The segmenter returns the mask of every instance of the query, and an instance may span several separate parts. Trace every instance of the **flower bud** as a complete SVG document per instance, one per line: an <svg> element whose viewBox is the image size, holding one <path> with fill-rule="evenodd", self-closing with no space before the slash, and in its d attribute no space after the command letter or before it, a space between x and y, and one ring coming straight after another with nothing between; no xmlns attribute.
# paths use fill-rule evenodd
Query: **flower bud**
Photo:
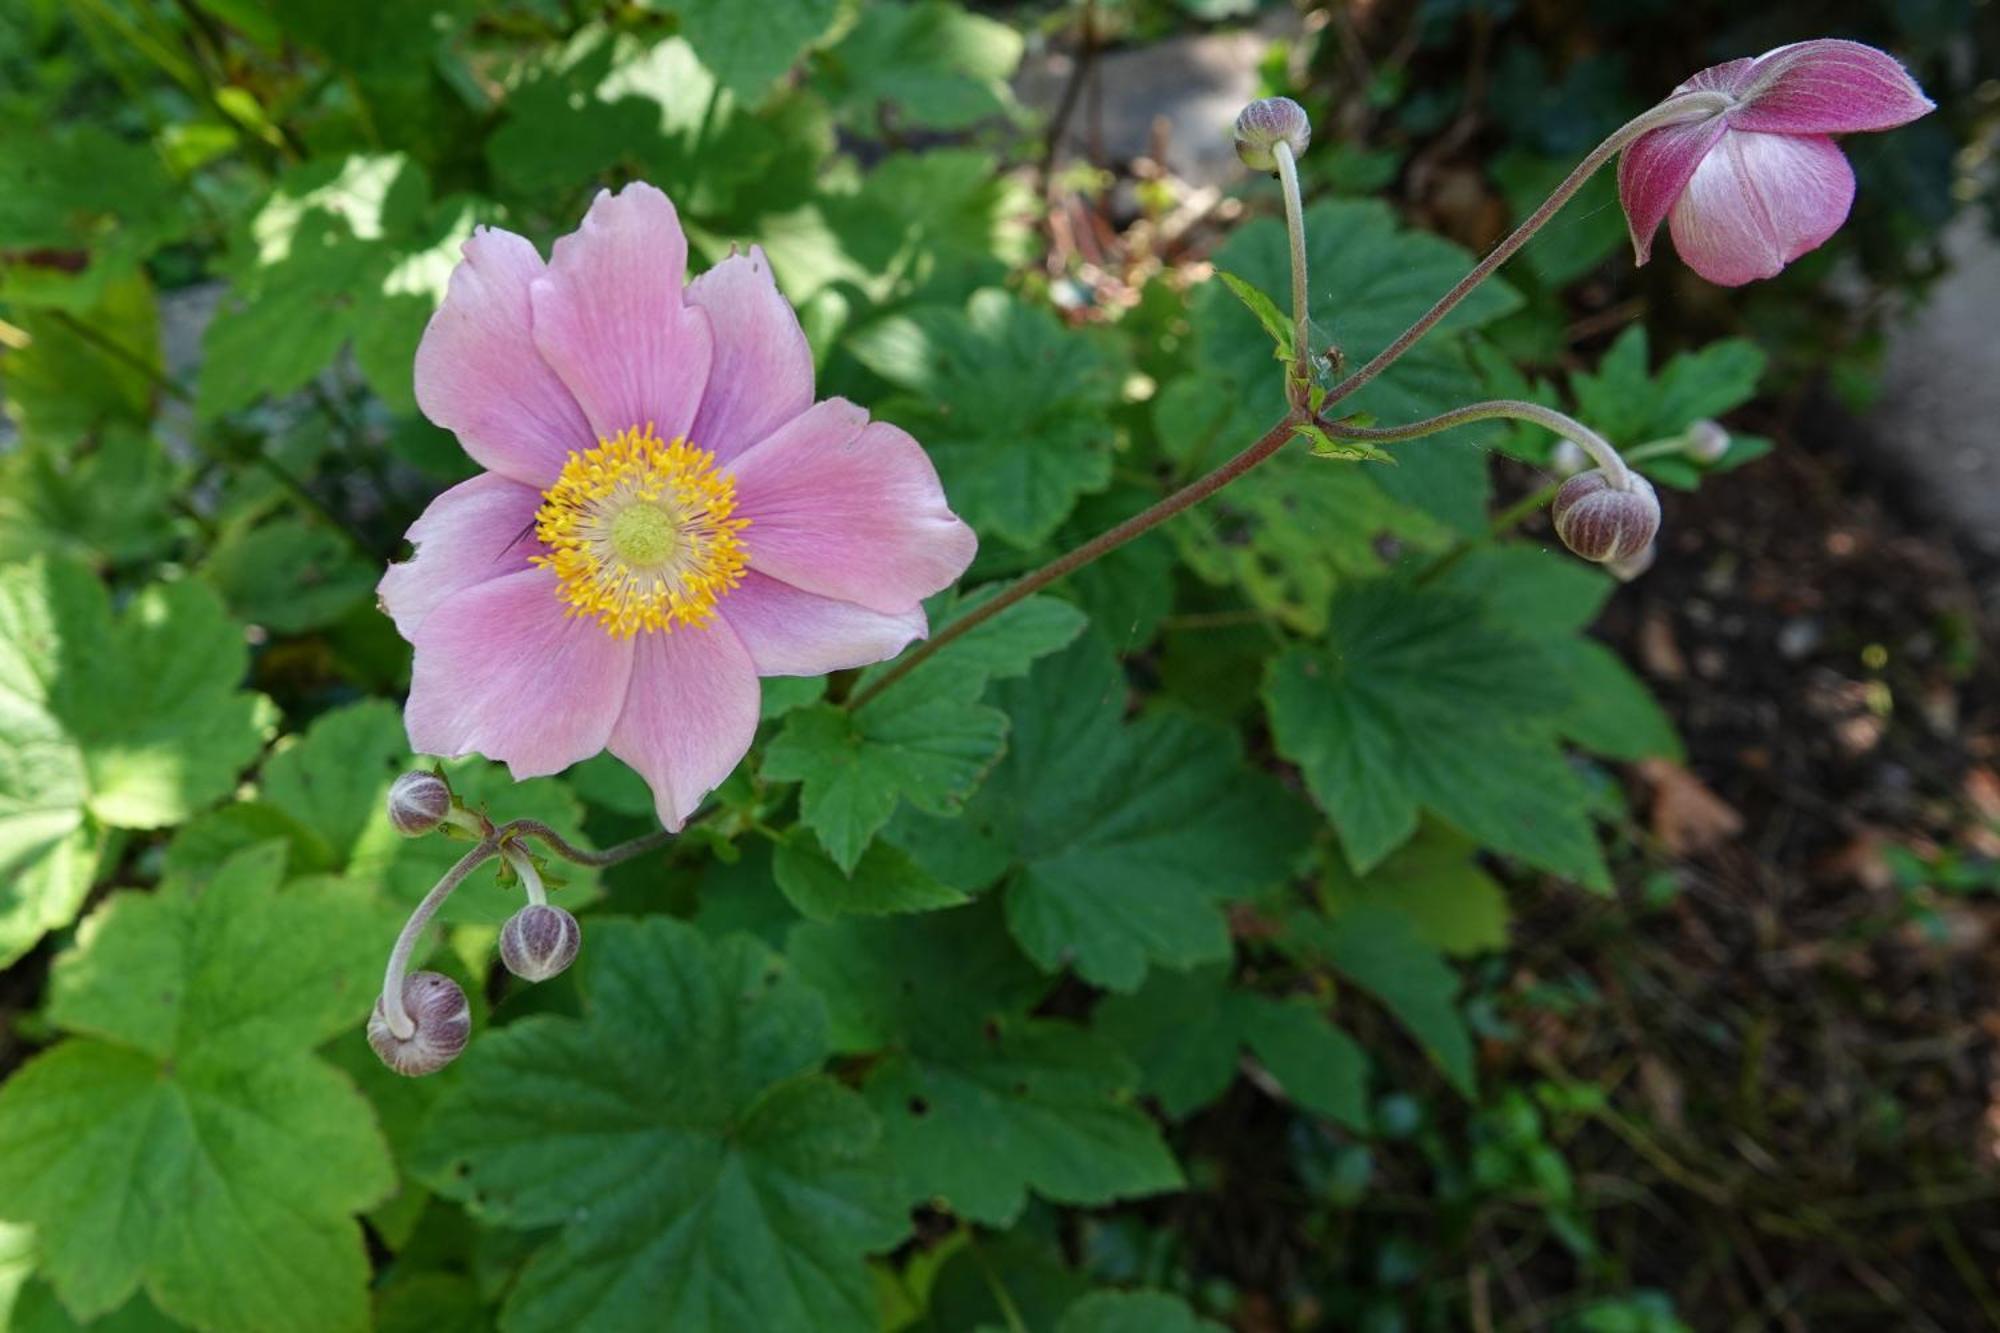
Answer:
<svg viewBox="0 0 2000 1333"><path fill-rule="evenodd" d="M397 777L387 793L387 809L390 822L399 833L407 837L422 836L435 830L451 812L453 799L450 787L440 775L431 772L411 771Z"/></svg>
<svg viewBox="0 0 2000 1333"><path fill-rule="evenodd" d="M367 1026L367 1038L374 1051L389 1068L402 1075L414 1077L435 1072L456 1058L466 1046L471 1030L471 1015L465 994L456 982L436 972L420 971L406 976L402 988L403 1005L415 1028L410 1038L399 1038L391 1031L383 1002L379 997Z"/></svg>
<svg viewBox="0 0 2000 1333"><path fill-rule="evenodd" d="M1690 426L1685 433L1685 452L1696 461L1712 464L1719 461L1728 453L1731 443L1731 435L1718 423L1709 419L1703 419Z"/></svg>
<svg viewBox="0 0 2000 1333"><path fill-rule="evenodd" d="M1247 166L1259 171L1276 170L1273 147L1280 141L1288 144L1294 157L1302 156L1311 142L1311 125L1306 113L1298 103L1286 97L1272 97L1251 102L1240 113L1235 124L1235 143L1238 156Z"/></svg>
<svg viewBox="0 0 2000 1333"><path fill-rule="evenodd" d="M1551 455L1551 467L1566 478L1582 472L1590 465L1588 456L1581 447L1571 440L1564 439L1558 441Z"/></svg>
<svg viewBox="0 0 2000 1333"><path fill-rule="evenodd" d="M1649 543L1643 551L1628 559L1610 561L1606 565L1606 570L1621 582L1631 582L1649 570L1655 562L1657 555L1657 543Z"/></svg>
<svg viewBox="0 0 2000 1333"><path fill-rule="evenodd" d="M1559 489L1551 507L1551 517L1560 539L1577 555L1595 562L1628 561L1642 553L1655 537L1660 525L1660 508L1652 485L1637 473L1629 473L1630 489L1616 490L1601 469L1593 469L1566 480Z"/></svg>
<svg viewBox="0 0 2000 1333"><path fill-rule="evenodd" d="M502 961L512 974L532 982L544 981L559 974L571 964L580 949L580 928L574 916L562 908L543 903L527 905L515 913L502 927L499 948Z"/></svg>

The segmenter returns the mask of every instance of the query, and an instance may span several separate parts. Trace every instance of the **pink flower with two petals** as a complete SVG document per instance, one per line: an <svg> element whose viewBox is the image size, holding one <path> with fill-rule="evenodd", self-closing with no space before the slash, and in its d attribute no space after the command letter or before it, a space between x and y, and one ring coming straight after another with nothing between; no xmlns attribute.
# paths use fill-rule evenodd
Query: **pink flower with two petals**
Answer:
<svg viewBox="0 0 2000 1333"><path fill-rule="evenodd" d="M640 184L598 196L577 232L557 240L547 264L522 236L486 228L473 235L416 355L417 401L487 471L439 495L409 531L415 557L390 568L379 587L382 603L416 653L405 723L416 751L450 757L475 752L507 763L517 778L550 774L607 748L646 778L665 826L677 829L746 753L759 719L760 675L813 675L888 659L928 631L920 600L954 583L973 558L976 538L950 509L933 466L914 438L840 398L815 402L811 350L761 251L728 258L684 287L687 243L671 201L656 188Z"/></svg>
<svg viewBox="0 0 2000 1333"><path fill-rule="evenodd" d="M1787 264L1825 242L1849 213L1855 187L1852 169L1830 135L1891 129L1921 117L1935 107L1894 57L1860 43L1825 38L1779 48L1758 57L1735 60L1703 70L1674 91L1714 91L1733 98L1733 105L1714 115L1653 130L1628 145L1619 164L1619 189L1639 264L1646 264L1658 225L1666 219L1678 254L1705 279L1729 287L1776 275Z"/></svg>

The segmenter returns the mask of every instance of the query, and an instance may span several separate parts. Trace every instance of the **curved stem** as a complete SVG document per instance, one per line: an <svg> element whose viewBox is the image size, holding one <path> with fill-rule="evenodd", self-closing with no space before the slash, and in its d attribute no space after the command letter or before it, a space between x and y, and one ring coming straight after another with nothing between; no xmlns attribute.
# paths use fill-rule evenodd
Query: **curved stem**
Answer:
<svg viewBox="0 0 2000 1333"><path fill-rule="evenodd" d="M1316 423L1332 437L1380 443L1396 442L1419 438L1472 422L1497 419L1521 420L1540 425L1580 446L1604 471L1610 486L1621 491L1632 488L1632 474L1615 448L1595 432L1564 413L1542 405L1518 400L1491 400L1462 407L1402 426L1371 428L1320 419Z"/></svg>
<svg viewBox="0 0 2000 1333"><path fill-rule="evenodd" d="M381 999L390 1031L400 1040L407 1040L414 1034L415 1026L403 1004L403 985L409 962L417 941L437 911L473 870L500 851L498 838L487 838L467 852L436 884L414 910L397 938L386 968Z"/></svg>
<svg viewBox="0 0 2000 1333"><path fill-rule="evenodd" d="M1569 201L1590 177L1640 135L1665 126L1718 114L1735 104L1736 99L1725 93L1702 91L1674 96L1627 122L1596 147L1565 177L1548 198L1525 220L1400 336L1330 391L1322 404L1322 410L1353 394L1397 360L1516 252Z"/></svg>
<svg viewBox="0 0 2000 1333"><path fill-rule="evenodd" d="M545 886L531 856L520 848L518 844L511 844L503 849L503 857L521 879L528 903L532 905L547 905L547 896Z"/></svg>
<svg viewBox="0 0 2000 1333"><path fill-rule="evenodd" d="M1014 582L996 596L956 619L894 664L886 672L848 698L845 706L853 710L867 703L952 642L1003 611L1215 493L1278 451L1292 436L1301 418L1290 412L1259 439L1219 467L1141 512Z"/></svg>
<svg viewBox="0 0 2000 1333"><path fill-rule="evenodd" d="M603 867L617 864L667 845L677 836L678 830L661 829L601 851L594 852L574 846L549 826L539 821L527 819L518 819L501 826L496 835L501 840L516 837L533 837L545 843L552 852L574 863L594 867Z"/></svg>
<svg viewBox="0 0 2000 1333"><path fill-rule="evenodd" d="M1310 383L1312 354L1310 346L1307 259L1301 193L1295 157L1288 142L1281 140L1272 147L1283 192L1291 258L1291 288L1294 324L1292 358L1289 374L1288 399L1296 405L1303 399L1304 386Z"/></svg>

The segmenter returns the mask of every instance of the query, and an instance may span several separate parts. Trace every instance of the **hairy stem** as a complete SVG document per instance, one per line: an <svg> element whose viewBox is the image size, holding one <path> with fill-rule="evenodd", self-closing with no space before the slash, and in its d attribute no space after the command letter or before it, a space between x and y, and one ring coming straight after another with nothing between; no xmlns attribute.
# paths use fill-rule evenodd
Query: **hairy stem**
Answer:
<svg viewBox="0 0 2000 1333"><path fill-rule="evenodd" d="M1290 245L1293 318L1293 355L1289 374L1288 399L1296 406L1302 401L1306 386L1311 382L1312 351L1310 346L1307 256L1300 187L1295 157L1289 143L1281 139L1272 147L1281 183Z"/></svg>
<svg viewBox="0 0 2000 1333"><path fill-rule="evenodd" d="M603 867L617 864L665 846L677 836L678 830L661 829L601 851L591 851L574 846L543 822L527 819L516 819L498 829L500 839L523 837L538 839L556 854L574 863L594 867Z"/></svg>
<svg viewBox="0 0 2000 1333"><path fill-rule="evenodd" d="M411 956L422 933L441 906L476 868L502 850L499 838L486 838L466 853L437 883L414 910L397 938L386 968L381 999L389 1029L400 1040L408 1040L416 1031L403 1003L403 985Z"/></svg>
<svg viewBox="0 0 2000 1333"><path fill-rule="evenodd" d="M1472 422L1499 419L1521 420L1540 425L1578 445L1603 469L1612 488L1623 490L1632 488L1632 475L1616 449L1600 435L1568 415L1543 405L1517 400L1492 400L1463 406L1413 423L1390 427L1361 427L1321 418L1316 422L1329 436L1381 444L1416 439Z"/></svg>
<svg viewBox="0 0 2000 1333"><path fill-rule="evenodd" d="M547 905L546 887L532 857L516 844L510 844L503 850L503 857L521 879L527 900L530 905Z"/></svg>
<svg viewBox="0 0 2000 1333"><path fill-rule="evenodd" d="M846 707L858 708L910 674L917 666L963 635L1036 592L1083 567L1215 493L1277 452L1292 436L1301 418L1290 412L1259 439L1219 467L1139 513L1014 582L996 596L958 618L890 667L883 675L848 698Z"/></svg>
<svg viewBox="0 0 2000 1333"><path fill-rule="evenodd" d="M1733 105L1735 99L1724 93L1701 91L1674 96L1627 122L1589 153L1540 206L1424 314L1378 354L1329 391L1321 411L1353 394L1380 374L1449 314L1458 304L1509 259L1565 205L1590 177L1638 137L1658 128L1717 114Z"/></svg>

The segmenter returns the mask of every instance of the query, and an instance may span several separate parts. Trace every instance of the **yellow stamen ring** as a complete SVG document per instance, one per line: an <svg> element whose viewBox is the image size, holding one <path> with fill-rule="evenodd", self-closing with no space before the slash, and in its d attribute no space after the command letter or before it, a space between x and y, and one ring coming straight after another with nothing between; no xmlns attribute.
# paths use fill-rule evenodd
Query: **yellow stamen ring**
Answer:
<svg viewBox="0 0 2000 1333"><path fill-rule="evenodd" d="M740 583L747 556L738 535L750 521L731 517L735 506L734 479L716 470L714 456L677 438L663 443L650 424L629 429L585 452L572 452L556 482L546 491L535 519L537 536L547 551L532 560L557 574L560 595L574 617L594 617L615 637L705 624L714 617L716 601Z"/></svg>

